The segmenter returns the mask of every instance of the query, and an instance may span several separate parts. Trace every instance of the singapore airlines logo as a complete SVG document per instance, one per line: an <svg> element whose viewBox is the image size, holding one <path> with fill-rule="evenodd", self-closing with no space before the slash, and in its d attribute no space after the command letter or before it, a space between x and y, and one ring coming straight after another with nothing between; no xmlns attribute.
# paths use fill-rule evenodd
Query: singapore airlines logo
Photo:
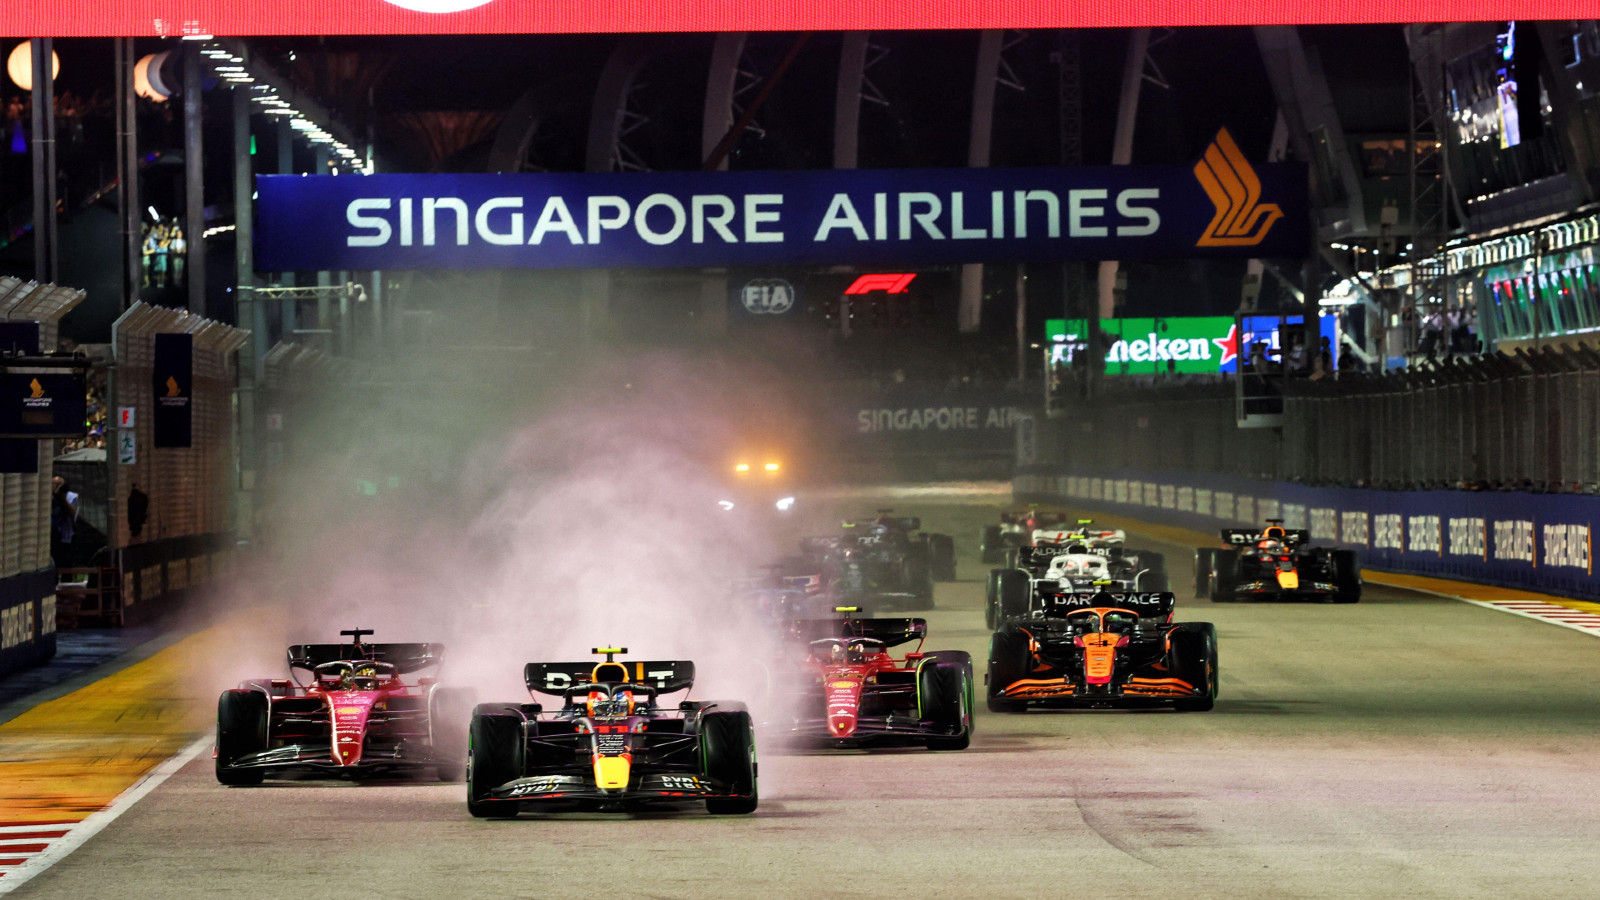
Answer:
<svg viewBox="0 0 1600 900"><path fill-rule="evenodd" d="M1195 246L1201 247L1254 246L1260 244L1283 213L1279 205L1260 202L1261 185L1258 177L1226 129L1221 129L1194 169L1195 176L1217 211Z"/></svg>
<svg viewBox="0 0 1600 900"><path fill-rule="evenodd" d="M177 397L181 395L180 385L176 382L175 377L169 376L166 382L167 393L166 397Z"/></svg>
<svg viewBox="0 0 1600 900"><path fill-rule="evenodd" d="M38 379L34 378L30 383L31 393L31 399L39 399L44 397L45 393L44 389Z"/></svg>

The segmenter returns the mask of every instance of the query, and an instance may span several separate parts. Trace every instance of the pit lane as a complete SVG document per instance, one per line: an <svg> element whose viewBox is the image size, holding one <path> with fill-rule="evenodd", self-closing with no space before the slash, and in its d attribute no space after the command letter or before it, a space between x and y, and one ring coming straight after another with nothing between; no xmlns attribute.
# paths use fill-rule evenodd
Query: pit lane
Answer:
<svg viewBox="0 0 1600 900"><path fill-rule="evenodd" d="M17 891L14 897L319 897L476 895L522 897L666 896L879 897L889 893L947 897L1593 896L1590 876L1600 862L1600 777L1592 761L1600 754L1600 643L1575 631L1438 597L1370 583L1360 605L1208 604L1179 592L1178 618L1214 620L1220 633L1221 695L1212 713L1042 712L1002 716L980 711L976 741L966 753L907 750L762 756L762 807L754 818L674 814L536 816L508 822L472 820L457 785L291 782L244 790L219 787L203 754L81 848ZM976 536L1006 497L973 485L959 493L829 493L797 522L796 532L830 530L844 516L887 504L957 538L961 582L939 585L927 645L987 656ZM1174 585L1192 584L1189 547L1155 545L1167 553Z"/></svg>

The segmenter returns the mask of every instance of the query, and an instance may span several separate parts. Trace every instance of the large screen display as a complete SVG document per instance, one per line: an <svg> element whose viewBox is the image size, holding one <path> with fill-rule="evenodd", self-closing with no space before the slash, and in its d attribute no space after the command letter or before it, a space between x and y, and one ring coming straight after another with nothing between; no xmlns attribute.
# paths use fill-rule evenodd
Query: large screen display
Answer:
<svg viewBox="0 0 1600 900"><path fill-rule="evenodd" d="M267 2L232 0L23 0L7 3L0 19L0 37L251 35L368 35L952 29L1372 23L1591 18L1594 14L1593 0L1346 0L1337 4L1310 0L1106 0L1096 3L1068 3L1051 0L871 0L852 4L835 0L687 0L641 4L632 0L585 0L579 3L542 0L278 0Z"/></svg>

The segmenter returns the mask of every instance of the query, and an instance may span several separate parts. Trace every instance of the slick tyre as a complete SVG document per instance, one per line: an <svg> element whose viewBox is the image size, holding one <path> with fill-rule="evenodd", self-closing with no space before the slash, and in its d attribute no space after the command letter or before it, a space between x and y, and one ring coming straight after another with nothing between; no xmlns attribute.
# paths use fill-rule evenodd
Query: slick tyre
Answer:
<svg viewBox="0 0 1600 900"><path fill-rule="evenodd" d="M1033 659L1027 635L1014 629L1007 629L994 634L991 639L986 682L987 707L990 712L1025 712L1027 702L999 697L999 693L1005 688L1026 676L1033 667Z"/></svg>
<svg viewBox="0 0 1600 900"><path fill-rule="evenodd" d="M1183 623L1171 633L1171 649L1168 664L1169 670L1182 673L1182 677L1197 685L1204 685L1204 695L1175 701L1174 708L1179 711L1208 711L1213 708L1218 691L1218 659L1215 626L1210 623Z"/></svg>
<svg viewBox="0 0 1600 900"><path fill-rule="evenodd" d="M472 717L473 697L470 688L441 688L434 689L429 699L429 723L431 747L436 760L436 776L440 782L460 782L464 779L468 728Z"/></svg>
<svg viewBox="0 0 1600 900"><path fill-rule="evenodd" d="M998 611L1002 577L1005 573L1012 570L1002 569L991 569L986 584L984 613L986 627L991 631L999 626L999 615Z"/></svg>
<svg viewBox="0 0 1600 900"><path fill-rule="evenodd" d="M920 718L945 733L927 740L929 750L964 750L970 745L972 730L973 679L970 654L957 651L936 651L932 660L921 665L917 673L917 694Z"/></svg>
<svg viewBox="0 0 1600 900"><path fill-rule="evenodd" d="M1194 568L1195 572L1194 595L1197 599L1208 597L1210 590L1210 579L1214 564L1215 549L1211 548L1201 548L1196 550Z"/></svg>
<svg viewBox="0 0 1600 900"><path fill-rule="evenodd" d="M1165 564L1164 556L1160 553L1140 551L1138 557L1140 566L1146 570L1140 579L1138 587L1142 591L1159 591L1164 592L1169 590L1169 578Z"/></svg>
<svg viewBox="0 0 1600 900"><path fill-rule="evenodd" d="M481 714L475 714L469 727L466 766L467 806L472 816L483 818L513 818L518 812L518 802L486 799L490 791L523 775L524 747L521 716Z"/></svg>
<svg viewBox="0 0 1600 900"><path fill-rule="evenodd" d="M986 565L993 565L1003 560L1003 550L1000 525L990 525L983 529L980 541L981 562Z"/></svg>
<svg viewBox="0 0 1600 900"><path fill-rule="evenodd" d="M707 778L728 785L732 792L741 796L713 798L706 799L707 812L713 814L750 814L758 807L758 769L752 719L746 710L707 712L702 719L699 730L702 771Z"/></svg>
<svg viewBox="0 0 1600 900"><path fill-rule="evenodd" d="M1238 563L1238 550L1213 550L1211 578L1209 588L1211 602L1233 602L1236 598Z"/></svg>
<svg viewBox="0 0 1600 900"><path fill-rule="evenodd" d="M1360 562L1356 552L1351 550L1334 550L1332 554L1335 572L1335 588L1334 603L1355 603L1360 600L1362 581Z"/></svg>
<svg viewBox="0 0 1600 900"><path fill-rule="evenodd" d="M996 622L997 626L1012 618L1024 616L1029 612L1030 606L1031 581L1026 571L1018 569L1007 569L998 573L996 613Z"/></svg>
<svg viewBox="0 0 1600 900"><path fill-rule="evenodd" d="M943 534L931 534L928 539L931 577L934 582L952 582L956 580L956 565L954 539L950 536Z"/></svg>
<svg viewBox="0 0 1600 900"><path fill-rule="evenodd" d="M254 785L263 782L264 771L260 769L233 769L233 763L247 755L266 751L268 744L269 699L265 693L252 690L229 690L220 695L218 706L218 730L216 744L215 772L218 782L225 785Z"/></svg>

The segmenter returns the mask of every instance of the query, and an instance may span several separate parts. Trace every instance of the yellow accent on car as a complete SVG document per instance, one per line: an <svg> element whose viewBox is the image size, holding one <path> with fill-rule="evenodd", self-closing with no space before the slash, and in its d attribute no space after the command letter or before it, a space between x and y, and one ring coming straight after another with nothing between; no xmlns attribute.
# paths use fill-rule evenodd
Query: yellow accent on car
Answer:
<svg viewBox="0 0 1600 900"><path fill-rule="evenodd" d="M1291 590L1298 589L1300 585L1300 579L1297 571L1291 570L1281 570L1277 572L1277 578L1280 588L1287 590Z"/></svg>
<svg viewBox="0 0 1600 900"><path fill-rule="evenodd" d="M853 613L859 611L859 607L853 606L839 606L834 608L834 611L838 613Z"/></svg>
<svg viewBox="0 0 1600 900"><path fill-rule="evenodd" d="M632 760L624 756L598 756L592 761L597 786L604 790L618 790L626 788L629 781Z"/></svg>

